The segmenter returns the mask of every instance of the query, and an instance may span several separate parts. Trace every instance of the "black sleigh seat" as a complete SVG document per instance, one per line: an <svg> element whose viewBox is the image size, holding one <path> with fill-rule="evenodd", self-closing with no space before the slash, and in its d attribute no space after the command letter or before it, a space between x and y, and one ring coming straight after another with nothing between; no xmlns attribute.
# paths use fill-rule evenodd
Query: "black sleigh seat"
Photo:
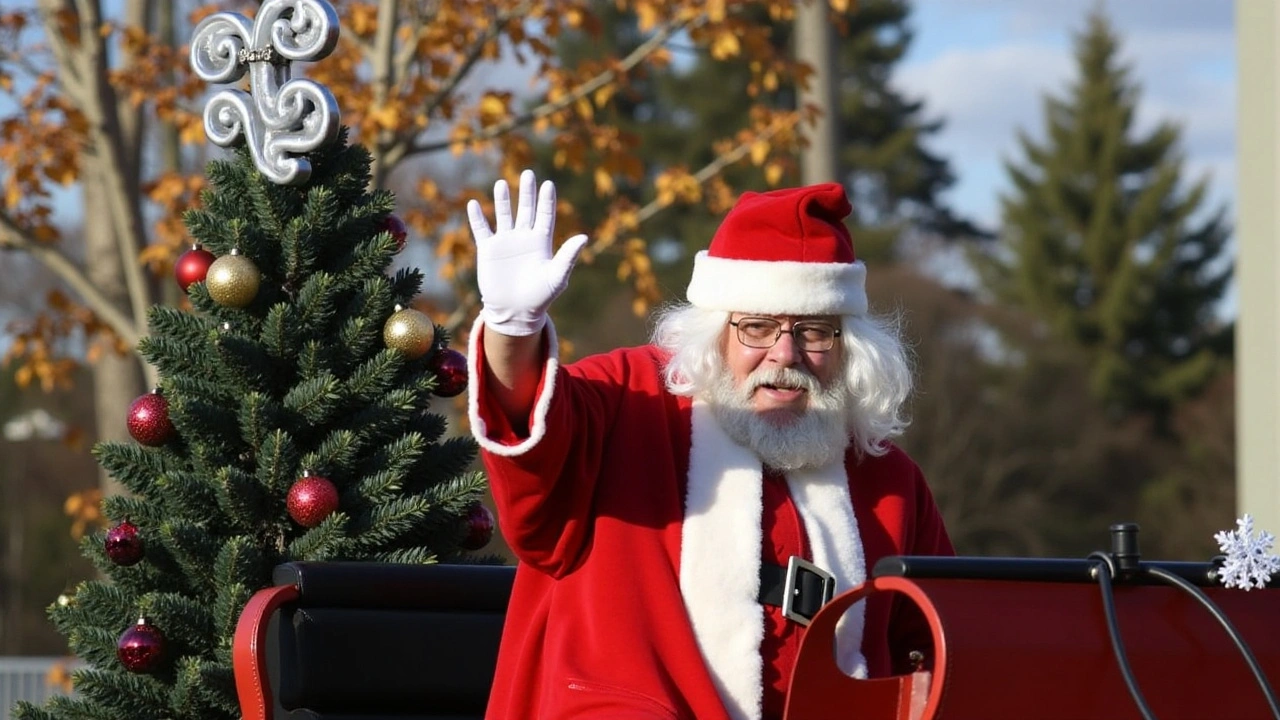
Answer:
<svg viewBox="0 0 1280 720"><path fill-rule="evenodd" d="M256 593L241 614L234 639L234 674L244 720L467 720L482 718L487 704L515 567L487 565L412 565L359 562L293 562L275 568L272 586Z"/></svg>

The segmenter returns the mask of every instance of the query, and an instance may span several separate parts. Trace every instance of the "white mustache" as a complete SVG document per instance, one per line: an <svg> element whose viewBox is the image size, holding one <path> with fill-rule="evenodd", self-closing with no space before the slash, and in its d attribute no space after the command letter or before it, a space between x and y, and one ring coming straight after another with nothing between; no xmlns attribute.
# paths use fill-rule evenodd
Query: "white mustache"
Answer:
<svg viewBox="0 0 1280 720"><path fill-rule="evenodd" d="M766 385L777 387L788 387L802 389L810 393L818 393L821 388L817 378L807 371L792 367L773 367L758 369L750 374L746 381L744 389L747 393L753 392L760 387Z"/></svg>
<svg viewBox="0 0 1280 720"><path fill-rule="evenodd" d="M736 384L730 372L725 369L707 396L717 420L728 435L738 444L753 451L764 464L784 472L802 468L821 467L840 459L849 443L848 400L842 377L837 374L825 388L814 375L802 368L759 368ZM756 411L752 398L755 390L764 385L802 388L808 393L802 410L783 423L776 417L767 417Z"/></svg>

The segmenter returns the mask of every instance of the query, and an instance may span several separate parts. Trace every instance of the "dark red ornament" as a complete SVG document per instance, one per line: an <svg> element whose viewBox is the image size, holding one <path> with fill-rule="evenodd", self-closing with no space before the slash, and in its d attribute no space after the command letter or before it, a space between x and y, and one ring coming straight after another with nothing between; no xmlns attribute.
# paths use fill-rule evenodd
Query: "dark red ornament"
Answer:
<svg viewBox="0 0 1280 720"><path fill-rule="evenodd" d="M468 385L468 375L467 358L460 352L451 348L442 348L430 359L428 369L435 375L437 383L433 394L442 397L454 397L466 390Z"/></svg>
<svg viewBox="0 0 1280 720"><path fill-rule="evenodd" d="M299 478L290 489L287 496L287 509L292 519L300 525L309 528L317 526L326 518L338 509L339 501L338 491L331 481L323 477L304 473L303 477Z"/></svg>
<svg viewBox="0 0 1280 720"><path fill-rule="evenodd" d="M158 629L148 623L144 618L140 618L136 624L124 632L119 638L117 648L117 656L122 665L131 672L146 673L156 668L164 656L166 648L166 639Z"/></svg>
<svg viewBox="0 0 1280 720"><path fill-rule="evenodd" d="M484 504L476 503L469 510L464 520L466 533L461 544L463 548L469 551L479 550L487 545L492 539L495 526L495 520L491 511Z"/></svg>
<svg viewBox="0 0 1280 720"><path fill-rule="evenodd" d="M175 278L182 290L186 292L191 284L204 281L210 266L216 259L215 255L205 249L199 244L195 244L178 258L174 268Z"/></svg>
<svg viewBox="0 0 1280 720"><path fill-rule="evenodd" d="M141 560L144 554L144 545L137 526L126 520L108 530L105 541L105 552L109 559L117 565L124 566L131 566Z"/></svg>
<svg viewBox="0 0 1280 720"><path fill-rule="evenodd" d="M389 214L380 222L379 230L387 232L395 239L397 246L397 252L401 251L405 246L408 233L408 229L405 223L397 215Z"/></svg>
<svg viewBox="0 0 1280 720"><path fill-rule="evenodd" d="M127 423L129 433L140 444L155 447L164 445L174 437L176 430L170 420L168 402L158 389L135 399L129 408Z"/></svg>

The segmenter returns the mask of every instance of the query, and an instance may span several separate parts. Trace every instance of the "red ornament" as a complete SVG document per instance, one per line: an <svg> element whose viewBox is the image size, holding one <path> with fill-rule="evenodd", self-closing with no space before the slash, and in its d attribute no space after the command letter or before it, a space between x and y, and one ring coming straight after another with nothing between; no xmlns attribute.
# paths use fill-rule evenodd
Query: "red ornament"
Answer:
<svg viewBox="0 0 1280 720"><path fill-rule="evenodd" d="M495 521L493 514L486 506L480 503L475 503L470 509L465 518L466 534L461 544L463 548L469 551L479 550L490 542L494 533Z"/></svg>
<svg viewBox="0 0 1280 720"><path fill-rule="evenodd" d="M339 499L338 491L331 481L323 477L304 473L303 477L297 480L287 494L287 509L293 520L304 527L313 528L338 509Z"/></svg>
<svg viewBox="0 0 1280 720"><path fill-rule="evenodd" d="M141 560L144 554L144 545L137 526L126 520L107 531L105 542L105 553L111 561L120 566L131 566Z"/></svg>
<svg viewBox="0 0 1280 720"><path fill-rule="evenodd" d="M437 352L429 362L429 369L436 377L437 383L433 394L442 397L454 397L466 390L468 385L468 375L467 358L460 352L451 348L443 348Z"/></svg>
<svg viewBox="0 0 1280 720"><path fill-rule="evenodd" d="M206 250L199 244L195 244L178 258L174 268L175 278L182 290L186 292L191 284L204 281L210 266L215 260L216 256Z"/></svg>
<svg viewBox="0 0 1280 720"><path fill-rule="evenodd" d="M124 632L119 638L117 648L117 656L122 665L131 672L140 673L149 672L157 667L165 652L166 640L163 634L156 628L148 623L144 618L140 618L136 624Z"/></svg>
<svg viewBox="0 0 1280 720"><path fill-rule="evenodd" d="M388 232L395 239L397 246L397 252L401 251L405 246L408 234L408 230L403 220L393 214L388 214L381 222L379 226L380 231Z"/></svg>
<svg viewBox="0 0 1280 720"><path fill-rule="evenodd" d="M176 430L170 420L168 402L157 388L152 392L139 397L130 406L127 422L128 432L139 443L147 446L156 447L164 445L174 437Z"/></svg>

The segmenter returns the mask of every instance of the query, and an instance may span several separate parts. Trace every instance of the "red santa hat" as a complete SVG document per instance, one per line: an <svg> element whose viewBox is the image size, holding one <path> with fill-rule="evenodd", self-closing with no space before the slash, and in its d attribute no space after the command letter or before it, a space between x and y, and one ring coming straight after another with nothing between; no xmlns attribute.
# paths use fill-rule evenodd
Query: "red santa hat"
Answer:
<svg viewBox="0 0 1280 720"><path fill-rule="evenodd" d="M724 219L706 251L698 252L686 297L694 306L715 310L783 315L861 315L866 313L865 266L855 258L851 236L843 221L853 209L842 186L836 182L760 193L745 192Z"/></svg>

